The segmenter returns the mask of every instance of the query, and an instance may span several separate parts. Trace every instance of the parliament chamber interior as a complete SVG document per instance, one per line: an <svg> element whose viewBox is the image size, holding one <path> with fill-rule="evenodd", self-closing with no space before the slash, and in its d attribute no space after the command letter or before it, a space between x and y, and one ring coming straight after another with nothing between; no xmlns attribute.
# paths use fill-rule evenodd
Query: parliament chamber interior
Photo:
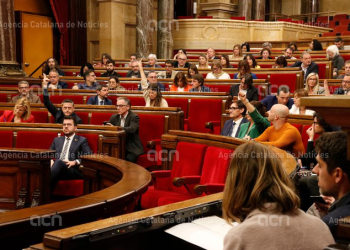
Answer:
<svg viewBox="0 0 350 250"><path fill-rule="evenodd" d="M54 249L290 249L348 249L350 239L350 5L344 0L152 0L148 1L54 0L11 0L0 2L0 190L0 229L1 249L49 250Z"/></svg>

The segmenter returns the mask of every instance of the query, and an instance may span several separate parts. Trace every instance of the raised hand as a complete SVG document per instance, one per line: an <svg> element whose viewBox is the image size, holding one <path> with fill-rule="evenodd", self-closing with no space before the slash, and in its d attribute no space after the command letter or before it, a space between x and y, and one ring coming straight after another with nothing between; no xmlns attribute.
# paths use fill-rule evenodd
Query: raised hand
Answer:
<svg viewBox="0 0 350 250"><path fill-rule="evenodd" d="M308 134L309 138L309 139L313 140L314 138L315 133L314 126L313 124L309 129L307 129L306 133Z"/></svg>

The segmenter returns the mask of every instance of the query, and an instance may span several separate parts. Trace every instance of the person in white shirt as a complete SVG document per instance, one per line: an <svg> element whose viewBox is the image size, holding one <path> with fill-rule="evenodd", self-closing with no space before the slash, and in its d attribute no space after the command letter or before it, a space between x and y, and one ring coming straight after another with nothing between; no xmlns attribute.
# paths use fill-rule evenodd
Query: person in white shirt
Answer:
<svg viewBox="0 0 350 250"><path fill-rule="evenodd" d="M216 58L213 62L211 67L212 71L213 72L208 73L206 77L206 79L230 79L230 78L229 74L225 73L222 69L221 61L217 59Z"/></svg>
<svg viewBox="0 0 350 250"><path fill-rule="evenodd" d="M299 89L294 92L294 103L289 112L291 114L309 115L313 116L314 112L313 110L306 109L306 107L304 106L300 106L300 98L303 97L307 97L308 95L308 94L307 90L303 89Z"/></svg>

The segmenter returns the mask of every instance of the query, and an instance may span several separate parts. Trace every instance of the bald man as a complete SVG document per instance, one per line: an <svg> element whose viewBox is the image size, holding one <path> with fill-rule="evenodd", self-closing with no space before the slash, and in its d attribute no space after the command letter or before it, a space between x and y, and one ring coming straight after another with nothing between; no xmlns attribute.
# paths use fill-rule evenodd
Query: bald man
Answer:
<svg viewBox="0 0 350 250"><path fill-rule="evenodd" d="M276 147L287 151L296 157L301 157L304 153L304 147L302 141L301 136L297 128L287 122L288 117L289 113L288 107L282 104L274 104L269 112L268 120L273 125L268 128L257 138L255 140L262 143L267 145L271 145Z"/></svg>

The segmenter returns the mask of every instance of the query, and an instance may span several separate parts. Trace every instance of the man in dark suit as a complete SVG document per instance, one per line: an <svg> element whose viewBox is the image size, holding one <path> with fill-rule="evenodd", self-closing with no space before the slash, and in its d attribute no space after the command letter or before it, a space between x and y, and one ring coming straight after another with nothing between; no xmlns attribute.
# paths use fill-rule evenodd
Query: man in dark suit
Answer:
<svg viewBox="0 0 350 250"><path fill-rule="evenodd" d="M40 98L36 95L32 94L31 91L29 84L27 81L20 81L18 84L18 92L19 94L15 96L13 96L10 102L11 103L15 103L20 99L24 97L29 98L27 99L31 102L29 103L41 103L41 102Z"/></svg>
<svg viewBox="0 0 350 250"><path fill-rule="evenodd" d="M226 136L238 138L239 133L241 125L242 124L248 122L250 122L245 117L247 109L243 102L239 100L234 100L229 109L231 119L225 122L224 127L221 132L220 134Z"/></svg>
<svg viewBox="0 0 350 250"><path fill-rule="evenodd" d="M212 60L216 59L220 59L221 58L215 55L216 53L214 49L212 48L208 48L207 51L207 56L208 60L212 59Z"/></svg>
<svg viewBox="0 0 350 250"><path fill-rule="evenodd" d="M184 54L180 54L178 57L177 61L174 64L174 68L188 68L192 65L188 62L187 61L187 56Z"/></svg>
<svg viewBox="0 0 350 250"><path fill-rule="evenodd" d="M44 77L44 80L42 84L43 93L44 103L45 106L55 119L56 124L57 123L63 123L63 120L64 116L73 116L79 125L83 123L80 117L74 113L74 103L72 100L68 99L63 100L62 105L62 107L58 109L54 106L50 100L48 91L47 86L48 79L47 78L45 79Z"/></svg>
<svg viewBox="0 0 350 250"><path fill-rule="evenodd" d="M48 88L57 89L68 89L68 86L66 82L64 82L60 81L59 74L57 70L54 69L50 70L48 77L49 78L48 87ZM44 77L45 79L45 76Z"/></svg>
<svg viewBox="0 0 350 250"><path fill-rule="evenodd" d="M165 91L165 86L159 82L158 83L157 72L153 71L150 71L147 76L147 81L149 86L150 83L157 83L157 84L161 91ZM140 83L138 90L142 90L141 84Z"/></svg>
<svg viewBox="0 0 350 250"><path fill-rule="evenodd" d="M287 109L291 109L292 105L294 104L293 99L290 98L290 92L289 87L285 85L282 85L278 88L277 95L269 95L264 98L261 102L262 103L265 105L267 111L269 111L271 109L273 105L278 104L286 105L289 108Z"/></svg>
<svg viewBox="0 0 350 250"><path fill-rule="evenodd" d="M339 219L350 216L350 162L347 158L347 136L346 132L341 131L335 132L323 133L316 142L316 150L317 154L316 159L318 163L312 171L318 175L318 185L320 189L320 193L325 196L333 197L335 201L328 210L327 213L322 219L328 226L334 237ZM322 207L317 202L315 207Z"/></svg>
<svg viewBox="0 0 350 250"><path fill-rule="evenodd" d="M343 78L342 81L342 87L340 87L336 89L335 90L333 94L334 95L346 95L350 90L350 74L346 73Z"/></svg>
<svg viewBox="0 0 350 250"><path fill-rule="evenodd" d="M79 171L79 167L82 160L79 158L83 155L91 154L87 139L81 136L75 134L77 127L77 123L73 116L65 116L63 119L63 132L64 136L59 137L55 138L50 148L52 150L56 151L54 160L51 165L51 179L50 183L51 187L51 191L53 190L59 180L65 180L82 179L83 177Z"/></svg>
<svg viewBox="0 0 350 250"><path fill-rule="evenodd" d="M239 84L232 85L230 89L230 94L232 97L237 96L239 92L244 92L246 96L246 97L249 101L249 102L254 100L257 101L259 100L258 94L258 90L257 88L253 86L253 79L251 74L249 73L245 74L244 74L243 78L241 78L241 83Z"/></svg>
<svg viewBox="0 0 350 250"><path fill-rule="evenodd" d="M106 72L102 74L101 73L101 77L106 77L117 76L119 78L122 76L114 70L115 62L113 60L109 59L106 64L107 68L106 66Z"/></svg>
<svg viewBox="0 0 350 250"><path fill-rule="evenodd" d="M112 100L111 100L107 98L108 94L108 86L104 84L100 84L99 86L98 84L96 91L97 89L97 95L89 98L87 104L90 105L112 105Z"/></svg>
<svg viewBox="0 0 350 250"><path fill-rule="evenodd" d="M289 67L301 67L301 68L304 72L304 81L306 80L307 76L311 73L319 73L319 67L316 63L311 60L311 55L307 52L303 52L301 56L301 61L297 61L291 66Z"/></svg>
<svg viewBox="0 0 350 250"><path fill-rule="evenodd" d="M126 133L126 161L136 162L139 155L143 154L143 147L141 141L139 137L139 119L138 115L134 113L130 110L131 108L131 104L129 99L125 97L119 97L117 100L117 114L112 115L107 125L112 126L121 126Z"/></svg>

